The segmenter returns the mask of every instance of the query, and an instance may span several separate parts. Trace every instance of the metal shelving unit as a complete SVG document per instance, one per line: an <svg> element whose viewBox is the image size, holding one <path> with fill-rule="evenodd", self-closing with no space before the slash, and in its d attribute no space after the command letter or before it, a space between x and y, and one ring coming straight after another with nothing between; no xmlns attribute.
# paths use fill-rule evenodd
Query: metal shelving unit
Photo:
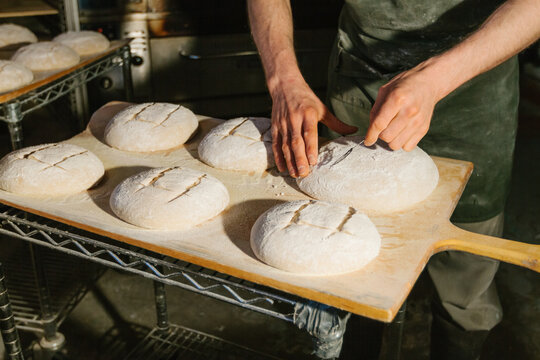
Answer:
<svg viewBox="0 0 540 360"><path fill-rule="evenodd" d="M290 322L306 330L314 337L315 350L323 353L334 346L341 347L341 340L345 331L346 321L329 335L320 330L317 324L322 321L341 322L346 313L333 308L205 268L123 243L49 219L0 204L0 234L24 241L41 248L47 248L57 253L62 253L81 258L112 268L119 269L154 280L154 285L157 325L140 343L126 359L142 358L147 359L172 359L181 358L179 354L197 354L194 349L200 349L201 353L207 354L218 353L222 356L215 359L227 359L222 352L226 350L244 349L233 344L225 342L218 338L168 323L165 284L175 286ZM405 304L393 322L386 327L383 341L388 350L384 358L394 360L399 358L402 329L405 311ZM318 320L308 326L299 315L305 309ZM38 292L42 311L45 303L50 303L49 293ZM235 357L243 359L267 359L271 357L248 351L253 357ZM44 339L55 344L55 338L47 340L47 329L45 328ZM151 348L155 357L143 355ZM120 354L115 358L123 358L124 354ZM158 350L166 352L160 356ZM50 334L56 335L55 330Z"/></svg>
<svg viewBox="0 0 540 360"><path fill-rule="evenodd" d="M51 103L63 96L71 93L89 81L101 75L117 66L123 66L124 79L126 91L126 99L131 99L133 91L131 85L130 56L130 50L129 45L125 45L118 48L114 51L69 73L34 90L3 102L0 107L0 120L7 123L13 149L17 149L23 147L22 119L25 115ZM79 127L83 128L83 119L79 118Z"/></svg>
<svg viewBox="0 0 540 360"><path fill-rule="evenodd" d="M10 245L11 251L8 256L0 253L0 260L4 265L4 269L9 275L6 284L10 294L10 299L16 325L19 329L30 331L36 333L42 333L46 322L53 322L60 326L71 311L85 295L90 285L94 283L103 272L106 268L87 261L82 262L68 255L56 253L50 250L46 250L41 253L44 273L47 280L50 310L53 315L50 319L44 319L41 307L40 296L36 282L35 272L32 263L27 260L32 258L31 250L27 243L10 243L4 239L0 243L4 249Z"/></svg>
<svg viewBox="0 0 540 360"><path fill-rule="evenodd" d="M124 357L125 360L177 359L206 360L235 360L239 359L246 360L278 359L275 357L260 353L227 341L217 337L180 326L175 325L171 325L168 331L165 332L158 328L152 329L139 345Z"/></svg>
<svg viewBox="0 0 540 360"><path fill-rule="evenodd" d="M0 213L0 233L12 237L78 257L83 258L114 268L137 274L167 284L180 287L185 289L291 322L293 321L294 307L301 299L293 296L224 274L176 259L171 258L127 245L51 220L8 207L2 207Z"/></svg>
<svg viewBox="0 0 540 360"><path fill-rule="evenodd" d="M272 359L272 357L258 353L215 337L176 325L168 324L164 284L172 285L290 322L294 321L294 309L303 299L202 267L145 250L137 248L48 219L6 206L0 206L0 234L4 235L46 248L57 258L61 253L72 255L75 263L77 258L83 258L99 264L133 273L154 280L158 326L150 331L125 359L177 359L184 355L191 359ZM9 286L16 320L19 328L23 329L36 330L40 322L39 309L43 308L43 302L48 300L51 311L60 308L51 301L55 287L51 274L45 274L50 290L45 299L41 298L43 294L35 293L30 298L41 300L28 304L28 294L20 294ZM65 297L72 300L61 308L66 310L57 314L55 319L60 322L84 294L82 289L80 293ZM73 269L57 263L54 268L62 274ZM42 252L45 256L40 260L44 265L48 265L46 252ZM15 282L22 280L14 277ZM23 280L22 287L28 280ZM20 278L26 279L23 273Z"/></svg>

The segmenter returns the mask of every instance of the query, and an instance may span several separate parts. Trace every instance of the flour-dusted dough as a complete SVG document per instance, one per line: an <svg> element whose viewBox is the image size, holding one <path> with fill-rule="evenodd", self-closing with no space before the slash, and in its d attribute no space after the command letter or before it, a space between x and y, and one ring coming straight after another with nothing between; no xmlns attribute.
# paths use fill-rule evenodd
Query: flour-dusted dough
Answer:
<svg viewBox="0 0 540 360"><path fill-rule="evenodd" d="M229 196L226 187L217 179L205 173L193 169L178 167L170 167L168 168L157 168L145 171L130 177L119 184L114 190L110 198L110 205L112 210L120 219L137 226L153 229L168 230L186 230L216 216L224 210L229 202Z"/></svg>
<svg viewBox="0 0 540 360"><path fill-rule="evenodd" d="M25 27L9 23L4 24L0 24L0 47L12 44L25 43L34 43L38 41L37 37L30 30Z"/></svg>
<svg viewBox="0 0 540 360"><path fill-rule="evenodd" d="M285 203L275 206L263 213L257 220L251 230L251 247L257 257L262 261L273 267L290 272L308 275L331 275L345 273L359 270L378 255L381 243L381 238L375 226L367 216L346 205L312 200L300 200Z"/></svg>
<svg viewBox="0 0 540 360"><path fill-rule="evenodd" d="M54 196L75 194L87 190L98 182L104 174L104 168L102 162L90 151L75 145L59 143L54 143L29 147L15 151L7 155L0 160L0 189L17 194L33 196Z"/></svg>
<svg viewBox="0 0 540 360"><path fill-rule="evenodd" d="M274 165L271 134L270 130L271 122L268 118L241 117L227 121L215 127L203 138L198 147L199 156L201 160L212 167L229 170L253 171L262 172Z"/></svg>
<svg viewBox="0 0 540 360"><path fill-rule="evenodd" d="M69 31L56 36L53 40L54 42L58 42L71 48L77 52L80 56L85 56L95 54L103 51L109 48L110 44L109 40L101 33L94 31Z"/></svg>
<svg viewBox="0 0 540 360"><path fill-rule="evenodd" d="M36 72L43 71L59 70L71 67L79 63L80 59L79 55L72 49L62 44L50 41L52 42L41 42L25 46L21 48L12 56L11 60L15 61L22 64L31 70Z"/></svg>
<svg viewBox="0 0 540 360"><path fill-rule="evenodd" d="M329 143L321 148L317 164L308 176L297 180L298 185L302 191L317 199L348 204L362 211L370 213L390 213L406 209L428 197L437 185L439 176L437 168L432 159L418 147L409 152L401 150L393 151L386 147L378 144L368 148L361 143L363 137L356 136L339 138Z"/></svg>
<svg viewBox="0 0 540 360"><path fill-rule="evenodd" d="M32 82L33 78L33 73L29 69L22 65L8 60L0 60L0 93L8 91L19 88Z"/></svg>
<svg viewBox="0 0 540 360"><path fill-rule="evenodd" d="M185 143L197 129L198 125L197 117L188 109L180 105L165 103L144 103L133 105L116 114L109 122L105 130L105 142L109 145L120 150L136 152L150 152L175 148Z"/></svg>

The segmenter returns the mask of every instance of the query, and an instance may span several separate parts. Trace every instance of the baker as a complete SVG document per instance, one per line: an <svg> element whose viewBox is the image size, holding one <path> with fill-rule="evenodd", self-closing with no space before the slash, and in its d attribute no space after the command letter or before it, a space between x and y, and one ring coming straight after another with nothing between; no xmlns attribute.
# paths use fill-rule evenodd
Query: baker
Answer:
<svg viewBox="0 0 540 360"><path fill-rule="evenodd" d="M487 0L419 0L403 1L381 0L346 0L340 16L338 33L330 59L326 107L316 96L302 77L294 54L292 17L289 0L248 0L248 6L251 28L264 66L268 88L273 101L272 116L273 151L278 169L295 177L305 177L317 160L318 122L325 124L322 135L333 136L357 132L366 136L366 146L382 138L393 149L411 150L418 144L431 155L473 161L475 169L451 220L459 226L475 232L498 236L502 236L503 210L508 193L517 122L518 86L518 64L516 54L540 37L540 2L536 0L491 1ZM502 320L502 311L493 280L498 266L497 261L460 252L447 252L435 255L427 265L436 290L431 339L431 359L478 359L487 332Z"/></svg>

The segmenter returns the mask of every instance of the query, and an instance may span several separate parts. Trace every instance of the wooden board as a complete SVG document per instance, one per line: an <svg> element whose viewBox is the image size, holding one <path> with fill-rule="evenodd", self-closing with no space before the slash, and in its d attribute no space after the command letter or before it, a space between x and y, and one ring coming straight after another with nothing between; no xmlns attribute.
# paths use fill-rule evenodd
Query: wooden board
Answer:
<svg viewBox="0 0 540 360"><path fill-rule="evenodd" d="M51 15L58 14L58 10L43 1L39 0L3 0L0 4L0 18L17 17L28 16Z"/></svg>
<svg viewBox="0 0 540 360"><path fill-rule="evenodd" d="M81 57L81 60L78 64L66 69L52 71L34 72L34 80L29 84L17 89L8 92L0 93L0 104L13 100L50 83L72 73L77 70L98 60L116 51L130 42L130 39L125 39L121 40L115 40L111 41L110 47L106 50L97 54ZM11 46L6 50L0 50L0 59L8 60L20 46Z"/></svg>
<svg viewBox="0 0 540 360"><path fill-rule="evenodd" d="M221 120L200 117L200 132L184 147L171 151L148 154L127 153L113 149L103 143L103 129L111 116L126 105L121 103L106 106L93 115L87 130L66 142L88 148L103 160L106 170L106 177L98 187L86 193L59 199L34 199L0 191L0 202L124 242L281 290L381 321L390 322L407 296L430 256L438 251L456 249L489 256L540 271L540 247L485 236L475 235L455 228L448 220L472 170L472 163L434 157L440 173L440 182L428 199L409 210L385 216L370 216L382 236L382 247L380 255L362 270L338 276L303 276L287 273L265 265L254 256L249 245L249 231L256 219L263 211L280 202L307 198L296 186L292 179L279 176L275 170L261 175L213 169L197 160L197 144L208 130ZM108 204L109 195L115 186L125 178L148 167L180 165L205 171L221 180L228 188L231 198L230 206L218 217L194 229L183 232L145 230L128 224L115 217Z"/></svg>

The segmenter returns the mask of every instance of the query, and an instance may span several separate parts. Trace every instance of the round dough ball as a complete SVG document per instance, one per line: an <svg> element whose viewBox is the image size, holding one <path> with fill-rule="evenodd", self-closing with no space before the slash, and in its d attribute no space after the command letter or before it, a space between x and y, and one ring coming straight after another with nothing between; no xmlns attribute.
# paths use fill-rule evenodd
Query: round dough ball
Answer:
<svg viewBox="0 0 540 360"><path fill-rule="evenodd" d="M203 138L198 147L199 156L202 161L211 166L220 169L262 172L269 168L274 166L274 161L272 149L272 141L270 128L272 122L267 118L254 118L243 117L227 121L215 127Z"/></svg>
<svg viewBox="0 0 540 360"><path fill-rule="evenodd" d="M0 93L16 89L32 82L33 78L33 73L29 69L22 65L8 60L0 60Z"/></svg>
<svg viewBox="0 0 540 360"><path fill-rule="evenodd" d="M7 155L0 160L0 188L6 191L22 195L39 196L54 196L75 194L86 190L97 184L104 174L104 168L102 162L92 153L88 150L75 145L60 143L54 143L29 147L15 151Z"/></svg>
<svg viewBox="0 0 540 360"><path fill-rule="evenodd" d="M307 177L298 179L297 183L302 191L317 199L348 204L362 211L370 213L388 213L400 211L410 207L428 197L437 185L439 176L437 168L433 161L424 151L417 147L409 152L402 150L394 151L378 143L370 147L363 146L363 137L357 136L339 138L322 147L319 154L318 162Z"/></svg>
<svg viewBox="0 0 540 360"><path fill-rule="evenodd" d="M186 230L216 216L223 211L229 202L229 196L226 187L217 179L205 173L193 169L177 167L168 168L157 168L142 172L126 179L115 188L110 198L110 205L112 210L120 219L137 226L153 229L168 230Z"/></svg>
<svg viewBox="0 0 540 360"><path fill-rule="evenodd" d="M376 228L367 216L346 205L312 200L300 200L281 204L273 207L261 215L257 220L251 230L251 246L256 256L262 261L271 266L285 271L308 275L332 275L355 271L362 268L378 255L381 244L381 238Z"/></svg>
<svg viewBox="0 0 540 360"><path fill-rule="evenodd" d="M5 24L0 24L0 47L12 44L25 43L36 43L38 40L35 34L25 27L14 24L9 23Z"/></svg>
<svg viewBox="0 0 540 360"><path fill-rule="evenodd" d="M144 103L133 105L116 114L108 123L105 130L105 142L109 145L120 150L138 152L150 152L175 148L185 143L197 129L198 125L197 117L188 109L182 106L168 103Z"/></svg>
<svg viewBox="0 0 540 360"><path fill-rule="evenodd" d="M79 63L80 59L79 55L72 49L64 45L54 42L40 42L22 47L12 56L11 60L15 61L22 64L31 70L36 72L43 71L59 70L71 67Z"/></svg>
<svg viewBox="0 0 540 360"><path fill-rule="evenodd" d="M56 36L53 40L54 42L58 42L71 48L77 52L80 56L85 56L95 54L103 51L109 48L110 44L109 40L101 33L94 31L69 31Z"/></svg>

